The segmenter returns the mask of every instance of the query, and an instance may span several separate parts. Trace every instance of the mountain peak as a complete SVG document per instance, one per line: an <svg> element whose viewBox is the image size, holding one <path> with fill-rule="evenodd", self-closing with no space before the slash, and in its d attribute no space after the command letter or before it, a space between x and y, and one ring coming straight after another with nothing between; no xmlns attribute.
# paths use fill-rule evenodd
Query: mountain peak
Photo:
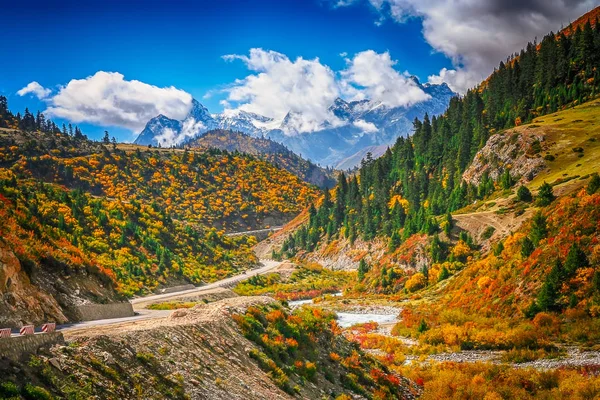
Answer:
<svg viewBox="0 0 600 400"><path fill-rule="evenodd" d="M213 120L213 119L209 112L207 108L195 99L192 99L192 107L186 118L192 117L197 121L201 121L205 123Z"/></svg>

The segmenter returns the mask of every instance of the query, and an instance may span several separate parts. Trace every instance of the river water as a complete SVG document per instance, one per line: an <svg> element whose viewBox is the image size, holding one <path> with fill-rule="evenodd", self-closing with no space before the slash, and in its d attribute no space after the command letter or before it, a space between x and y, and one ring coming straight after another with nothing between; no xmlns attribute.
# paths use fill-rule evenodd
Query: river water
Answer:
<svg viewBox="0 0 600 400"><path fill-rule="evenodd" d="M381 325L382 324L394 323L398 321L397 317L397 313L389 313L359 312L355 313L349 312L336 312L338 318L337 323L343 328L347 328L357 324L360 324L370 322L376 322ZM295 308L307 304L313 304L313 299L304 300L290 301L288 303L291 308ZM341 296L341 293L337 293L333 296Z"/></svg>

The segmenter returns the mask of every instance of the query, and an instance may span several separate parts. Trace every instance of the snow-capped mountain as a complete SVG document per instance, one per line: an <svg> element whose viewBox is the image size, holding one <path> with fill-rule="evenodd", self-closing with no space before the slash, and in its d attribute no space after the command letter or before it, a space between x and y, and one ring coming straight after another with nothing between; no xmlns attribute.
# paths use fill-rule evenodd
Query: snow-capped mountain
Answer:
<svg viewBox="0 0 600 400"><path fill-rule="evenodd" d="M256 136L257 133L265 133L270 130L278 128L278 123L271 118L240 110L227 110L221 114L214 114L213 117L220 129L237 131Z"/></svg>
<svg viewBox="0 0 600 400"><path fill-rule="evenodd" d="M157 146L159 143L159 138L164 134L165 130L170 130L174 132L181 132L182 122L172 119L171 119L161 114L149 121L133 143L144 145L152 144Z"/></svg>
<svg viewBox="0 0 600 400"><path fill-rule="evenodd" d="M365 148L375 146L383 148L394 143L399 136L406 136L411 134L413 119L423 117L427 112L430 116L443 113L447 107L450 100L455 95L446 84L420 84L417 79L413 78L418 85L431 97L427 100L408 107L390 107L382 103L369 100L354 101L348 102L338 97L327 110L331 116L328 120L314 124L306 120L301 113L290 111L283 120L278 121L268 117L240 110L227 110L220 114L210 114L207 108L195 100L187 117L180 122L161 115L151 119L135 141L136 144L169 146L183 143L210 130L217 129L239 131L254 137L268 137L287 146L292 151L314 162L322 165L346 168L350 166L348 160L355 160L359 163Z"/></svg>

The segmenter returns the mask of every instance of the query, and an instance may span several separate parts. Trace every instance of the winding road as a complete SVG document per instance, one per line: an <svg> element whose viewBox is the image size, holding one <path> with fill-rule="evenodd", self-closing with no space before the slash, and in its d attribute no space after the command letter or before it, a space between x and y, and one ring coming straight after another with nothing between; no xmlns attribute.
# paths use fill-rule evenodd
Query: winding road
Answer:
<svg viewBox="0 0 600 400"><path fill-rule="evenodd" d="M58 324L55 331L67 332L75 330L86 330L98 326L113 325L150 319L164 318L170 315L173 310L152 310L144 308L153 303L168 301L173 301L182 298L188 298L196 294L206 294L217 291L222 288L232 287L239 282L256 275L266 274L280 266L283 262L264 259L260 261L261 267L249 270L243 273L227 278L197 288L171 293L145 296L132 299L131 302L136 315L129 317L97 320L59 325ZM20 336L16 332L11 336ZM37 335L42 332L36 332Z"/></svg>

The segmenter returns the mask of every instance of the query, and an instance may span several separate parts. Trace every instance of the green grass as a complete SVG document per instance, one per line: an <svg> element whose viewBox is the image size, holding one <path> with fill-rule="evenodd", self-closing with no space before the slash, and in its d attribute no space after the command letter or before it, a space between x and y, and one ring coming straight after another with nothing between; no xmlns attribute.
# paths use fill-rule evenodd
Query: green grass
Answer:
<svg viewBox="0 0 600 400"><path fill-rule="evenodd" d="M597 99L583 104L577 107L535 119L532 124L519 127L519 130L527 129L544 135L545 139L542 144L544 149L541 154L544 158L549 155L554 157L553 161L546 160L548 169L539 173L536 177L528 186L532 189L537 189L544 181L553 184L559 185L570 181L579 182L573 178L579 176L584 176L600 171L600 100Z"/></svg>
<svg viewBox="0 0 600 400"><path fill-rule="evenodd" d="M186 308L191 308L198 304L200 304L200 302L165 302L163 303L158 303L149 305L147 308L153 310L172 310Z"/></svg>

